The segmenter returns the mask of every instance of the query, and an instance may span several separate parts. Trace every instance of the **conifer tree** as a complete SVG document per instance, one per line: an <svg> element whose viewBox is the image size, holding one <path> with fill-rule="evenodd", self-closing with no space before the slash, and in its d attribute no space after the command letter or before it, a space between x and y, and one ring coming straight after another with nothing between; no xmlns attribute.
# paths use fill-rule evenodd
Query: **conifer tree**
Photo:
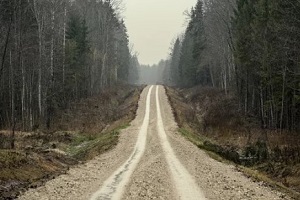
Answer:
<svg viewBox="0 0 300 200"><path fill-rule="evenodd" d="M182 78L182 85L187 86L192 86L198 84L202 84L209 83L207 66L203 65L202 59L203 59L202 55L205 45L205 38L203 12L203 2L200 0L198 0L195 8L192 9L190 16L191 18L187 27L182 44L182 48L181 55L179 63L180 67L180 74Z"/></svg>
<svg viewBox="0 0 300 200"><path fill-rule="evenodd" d="M179 64L181 52L181 41L177 38L175 43L171 54L170 73L170 80L172 85L178 85L178 84L180 80L179 68Z"/></svg>

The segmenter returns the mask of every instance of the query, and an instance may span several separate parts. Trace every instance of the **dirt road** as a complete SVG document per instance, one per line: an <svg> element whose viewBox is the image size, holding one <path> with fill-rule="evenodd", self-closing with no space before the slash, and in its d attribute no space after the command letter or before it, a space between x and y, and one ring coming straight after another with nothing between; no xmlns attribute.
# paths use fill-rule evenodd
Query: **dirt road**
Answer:
<svg viewBox="0 0 300 200"><path fill-rule="evenodd" d="M273 200L290 199L284 195L267 187L262 183L253 182L235 169L235 167L218 162L212 159L176 132L177 128L174 118L163 87L159 86L149 86L142 92L136 119L132 122L130 127L122 131L119 143L114 149L84 164L71 169L68 173L46 183L46 185L36 189L32 189L23 194L19 199L24 200L62 200L69 199L84 200L89 199L93 200L104 199L167 199L174 200L178 199L189 200L195 199L200 200L208 199L213 200Z"/></svg>

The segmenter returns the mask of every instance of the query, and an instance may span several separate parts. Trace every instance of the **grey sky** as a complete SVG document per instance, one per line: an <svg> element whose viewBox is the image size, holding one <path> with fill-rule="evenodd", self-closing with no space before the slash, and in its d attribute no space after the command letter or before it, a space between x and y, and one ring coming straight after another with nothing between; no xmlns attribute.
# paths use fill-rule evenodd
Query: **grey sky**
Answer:
<svg viewBox="0 0 300 200"><path fill-rule="evenodd" d="M161 59L166 58L169 52L170 43L176 36L184 31L185 20L186 16L183 15L184 11L190 8L196 4L197 0L123 0L125 7L125 12L123 13L128 31L130 41L134 46L134 51L139 52L139 60L141 64L155 64Z"/></svg>

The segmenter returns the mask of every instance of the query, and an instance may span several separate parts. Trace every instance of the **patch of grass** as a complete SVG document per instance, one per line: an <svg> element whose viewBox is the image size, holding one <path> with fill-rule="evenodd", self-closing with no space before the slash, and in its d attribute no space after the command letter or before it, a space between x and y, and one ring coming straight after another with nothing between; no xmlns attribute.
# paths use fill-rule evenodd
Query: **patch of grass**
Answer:
<svg viewBox="0 0 300 200"><path fill-rule="evenodd" d="M300 199L300 194L294 190L291 189L287 187L281 183L273 180L266 175L255 169L242 166L238 165L240 166L237 166L238 170L240 171L248 177L254 180L255 181L261 181L265 183L269 186L278 190L289 195L290 196L295 199Z"/></svg>
<svg viewBox="0 0 300 200"><path fill-rule="evenodd" d="M95 138L96 140L96 136L92 135L76 134L72 141L71 146L77 146L85 142L94 140Z"/></svg>
<svg viewBox="0 0 300 200"><path fill-rule="evenodd" d="M99 136L91 137L83 136L79 136L72 144L67 151L69 155L77 159L82 160L88 160L100 154L113 148L118 142L120 131L121 130L126 128L130 125L128 124L123 124L117 128L112 131L99 134Z"/></svg>
<svg viewBox="0 0 300 200"><path fill-rule="evenodd" d="M48 160L40 155L36 153L29 152L29 154L13 150L0 150L0 180L3 181L31 182L39 179L52 172L58 171L58 170L63 167L56 162L52 163ZM1 194L0 197L1 200Z"/></svg>
<svg viewBox="0 0 300 200"><path fill-rule="evenodd" d="M257 170L240 165L237 165L235 163L224 158L217 153L210 149L206 147L205 143L206 139L205 137L198 135L194 134L193 132L188 130L184 128L179 128L178 131L183 136L198 147L206 152L208 156L217 161L228 164L236 165L237 168L237 169L248 177L256 181L264 182L265 184L282 192L286 193L293 198L298 199L300 199L300 194L278 182L273 180L266 175Z"/></svg>
<svg viewBox="0 0 300 200"><path fill-rule="evenodd" d="M244 174L250 178L254 179L256 181L262 181L271 185L271 186L280 185L281 187L285 187L283 185L276 182L272 180L263 174L261 173L257 170L250 168L242 166L238 166L239 171L243 172Z"/></svg>
<svg viewBox="0 0 300 200"><path fill-rule="evenodd" d="M16 167L27 162L27 159L25 153L20 152L13 150L0 150L0 168L8 167L6 168L12 167Z"/></svg>
<svg viewBox="0 0 300 200"><path fill-rule="evenodd" d="M184 128L179 128L178 130L180 134L184 136L187 139L194 144L199 148L205 151L211 158L220 162L227 163L231 163L232 165L232 162L225 159L218 154L213 151L209 150L211 149L206 148L204 140L205 141L209 140L208 139L202 136L194 134L193 132L188 130Z"/></svg>
<svg viewBox="0 0 300 200"><path fill-rule="evenodd" d="M263 173L253 168L249 168L241 165L237 165L237 164L229 160L224 158L214 151L213 149L209 148L205 145L205 141L209 140L209 139L199 135L193 133L193 131L186 128L180 128L179 127L178 132L198 147L206 152L208 156L217 161L228 164L235 165L239 171L246 175L248 177L255 181L257 181L262 182L271 187L289 195L290 196L295 199L300 199L300 194L293 190L287 187L281 183L274 180L273 180Z"/></svg>
<svg viewBox="0 0 300 200"><path fill-rule="evenodd" d="M194 144L198 146L203 144L203 142L204 141L200 140L200 137L191 132L184 128L179 128L178 130L181 134L182 135Z"/></svg>

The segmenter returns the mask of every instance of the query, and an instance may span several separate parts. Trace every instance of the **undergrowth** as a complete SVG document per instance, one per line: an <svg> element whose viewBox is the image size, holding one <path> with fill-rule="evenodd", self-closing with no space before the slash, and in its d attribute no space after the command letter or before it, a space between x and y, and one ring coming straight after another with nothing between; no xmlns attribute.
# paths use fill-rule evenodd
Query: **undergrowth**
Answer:
<svg viewBox="0 0 300 200"><path fill-rule="evenodd" d="M31 132L23 132L16 129L15 136L15 149L12 150L7 142L12 132L8 130L0 130L0 199L15 199L23 191L29 188L34 188L39 186L61 174L66 173L69 167L91 159L100 154L113 148L118 142L120 130L128 127L130 122L134 119L138 105L138 101L140 97L143 87L131 86L119 86L115 88L107 89L97 96L86 99L82 99L77 102L73 102L66 110L62 110L56 113L51 124L51 128L48 130L41 127Z"/></svg>
<svg viewBox="0 0 300 200"><path fill-rule="evenodd" d="M209 156L218 161L236 165L239 170L256 181L262 181L273 187L279 188L296 199L300 199L300 194L296 191L300 191L300 164L298 164L300 157L299 143L300 139L299 135L291 133L279 134L271 130L266 130L260 129L258 123L255 119L248 116L243 116L237 108L235 99L229 95L225 95L223 91L217 89L196 87L196 88L178 90L176 89L167 87L166 89L170 104L171 104L175 118L180 128L178 131L185 137L201 149L206 151Z"/></svg>

